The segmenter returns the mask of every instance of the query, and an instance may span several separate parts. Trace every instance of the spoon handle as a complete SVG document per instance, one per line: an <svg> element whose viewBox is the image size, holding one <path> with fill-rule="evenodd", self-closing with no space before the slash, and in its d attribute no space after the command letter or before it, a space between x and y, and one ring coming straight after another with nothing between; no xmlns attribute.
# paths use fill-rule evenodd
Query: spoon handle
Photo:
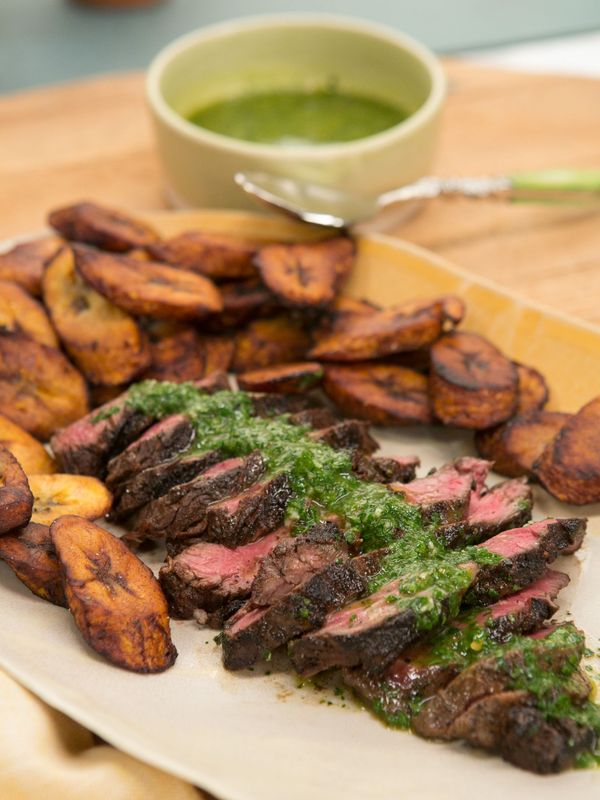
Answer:
<svg viewBox="0 0 600 800"><path fill-rule="evenodd" d="M547 203L600 204L600 169L551 169L547 170L519 172L508 176L510 181L509 200L516 202L540 202Z"/></svg>

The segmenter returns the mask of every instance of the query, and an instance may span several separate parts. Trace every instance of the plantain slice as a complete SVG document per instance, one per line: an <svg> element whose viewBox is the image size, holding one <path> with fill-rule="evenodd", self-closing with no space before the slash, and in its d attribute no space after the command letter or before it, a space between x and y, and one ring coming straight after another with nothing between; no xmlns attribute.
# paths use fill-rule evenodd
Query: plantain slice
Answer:
<svg viewBox="0 0 600 800"><path fill-rule="evenodd" d="M18 335L0 336L0 407L4 415L44 442L57 430L84 416L88 410L88 403L86 385L81 375L59 351Z"/></svg>
<svg viewBox="0 0 600 800"><path fill-rule="evenodd" d="M129 381L150 363L150 351L146 337L134 319L89 286L77 273L71 248L63 247L48 264L43 278L43 297L55 327L68 353L90 382L101 385L116 386Z"/></svg>
<svg viewBox="0 0 600 800"><path fill-rule="evenodd" d="M444 336L431 347L431 370L430 385L434 415L445 424L477 429L488 428L509 418L516 409L518 394L518 377L515 365L487 340L473 333L455 332Z"/></svg>
<svg viewBox="0 0 600 800"><path fill-rule="evenodd" d="M31 436L28 432L5 416L0 414L0 446L9 450L17 460L27 475L51 473L56 469L54 462L41 443Z"/></svg>
<svg viewBox="0 0 600 800"><path fill-rule="evenodd" d="M413 370L393 364L375 363L363 363L348 365L333 365L325 367L324 388L327 395L345 415L383 425L409 425L419 423L429 423L432 419L427 377Z"/></svg>
<svg viewBox="0 0 600 800"><path fill-rule="evenodd" d="M18 579L35 595L59 606L67 606L64 590L62 572L54 550L48 526L30 522L27 526L0 537L0 557L12 570Z"/></svg>
<svg viewBox="0 0 600 800"><path fill-rule="evenodd" d="M223 284L219 287L223 304L223 310L218 313L208 315L202 322L202 329L206 331L220 332L239 327L258 317L269 317L280 308L274 297L262 283L255 279L242 280Z"/></svg>
<svg viewBox="0 0 600 800"><path fill-rule="evenodd" d="M56 519L64 515L74 514L87 519L96 519L107 514L112 504L112 496L103 483L97 479L89 476L56 473L48 475L32 475L29 479L29 483L34 499L33 511L30 519L38 524L49 525Z"/></svg>
<svg viewBox="0 0 600 800"><path fill-rule="evenodd" d="M545 488L555 497L563 502L579 505L600 501L600 398L596 398L584 406L575 414L570 416L554 438L546 446L540 458L534 465L533 470L535 475Z"/></svg>
<svg viewBox="0 0 600 800"><path fill-rule="evenodd" d="M518 375L518 399L516 413L519 415L525 415L543 409L547 402L549 397L549 390L544 377L539 371L529 366L515 362Z"/></svg>
<svg viewBox="0 0 600 800"><path fill-rule="evenodd" d="M0 254L0 279L15 282L31 294L37 296L41 295L41 286L45 263L55 254L62 244L61 240L54 236L49 236L22 243L4 253Z"/></svg>
<svg viewBox="0 0 600 800"><path fill-rule="evenodd" d="M151 365L143 374L143 379L151 379L177 382L197 380L204 376L204 355L200 337L194 328L185 328L156 341L151 343Z"/></svg>
<svg viewBox="0 0 600 800"><path fill-rule="evenodd" d="M63 573L66 598L76 624L87 643L98 653L120 667L140 673L154 673L163 671L174 664L177 652L171 640L167 603L158 582L149 568L116 537L94 524L77 516L63 516L51 525L51 536Z"/></svg>
<svg viewBox="0 0 600 800"><path fill-rule="evenodd" d="M200 273L214 280L234 280L256 276L257 270L253 263L253 259L259 247L259 243L244 239L198 231L188 231L150 247L150 253L156 260Z"/></svg>
<svg viewBox="0 0 600 800"><path fill-rule="evenodd" d="M240 388L247 391L287 394L299 394L312 389L321 382L324 372L322 365L317 362L297 362L268 367L249 371L238 375L237 380Z"/></svg>
<svg viewBox="0 0 600 800"><path fill-rule="evenodd" d="M89 388L89 392L91 408L96 408L105 404L115 399L124 393L128 389L127 385L118 385L114 386L106 385L91 385Z"/></svg>
<svg viewBox="0 0 600 800"><path fill-rule="evenodd" d="M386 356L395 353L416 350L430 345L441 335L446 318L442 299L409 303L384 310L371 313L351 314L341 318L330 332L318 338L316 344L309 353L309 357L331 361L359 361Z"/></svg>
<svg viewBox="0 0 600 800"><path fill-rule="evenodd" d="M509 477L534 476L534 464L538 460L547 444L554 438L570 418L570 414L540 411L526 416L517 415L505 423L490 429L477 431L475 435L475 446L481 456L494 462L494 470L498 473Z"/></svg>
<svg viewBox="0 0 600 800"><path fill-rule="evenodd" d="M236 334L235 339L235 348L232 365L233 371L240 373L284 363L302 361L310 345L310 339L301 322L287 315L281 315L276 317L256 320L248 324L246 328Z"/></svg>
<svg viewBox="0 0 600 800"><path fill-rule="evenodd" d="M202 336L202 345L204 349L204 375L207 377L216 372L226 372L230 369L234 354L235 348L234 338L231 336L215 336Z"/></svg>
<svg viewBox="0 0 600 800"><path fill-rule="evenodd" d="M353 241L343 236L319 242L269 245L260 249L255 260L262 279L269 290L286 306L305 308L326 308L333 303L338 289L351 270L354 259L355 247Z"/></svg>
<svg viewBox="0 0 600 800"><path fill-rule="evenodd" d="M27 524L31 517L33 498L26 475L19 463L9 450L4 447L0 447L0 534Z"/></svg>
<svg viewBox="0 0 600 800"><path fill-rule="evenodd" d="M153 262L145 262L125 256L106 253L78 245L73 247L76 268L80 275L99 292L120 308L131 313L161 318L188 320L200 318L211 312L221 311L223 306L219 292L210 280L198 274Z"/></svg>
<svg viewBox="0 0 600 800"><path fill-rule="evenodd" d="M106 250L122 252L135 248L145 248L159 241L157 233L149 226L118 211L86 201L52 211L48 217L49 224L68 240L90 244Z"/></svg>
<svg viewBox="0 0 600 800"><path fill-rule="evenodd" d="M16 282L0 280L0 334L11 333L20 333L42 344L55 348L59 347L58 340L46 313L42 305L20 286Z"/></svg>
<svg viewBox="0 0 600 800"><path fill-rule="evenodd" d="M453 295L446 295L441 298L443 306L444 317L451 327L459 325L466 313L466 306L463 300L457 296Z"/></svg>

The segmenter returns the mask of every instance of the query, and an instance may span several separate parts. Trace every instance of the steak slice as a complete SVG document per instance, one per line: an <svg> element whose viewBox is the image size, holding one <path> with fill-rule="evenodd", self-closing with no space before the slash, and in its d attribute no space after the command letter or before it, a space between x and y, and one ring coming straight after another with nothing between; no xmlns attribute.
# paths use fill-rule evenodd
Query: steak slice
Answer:
<svg viewBox="0 0 600 800"><path fill-rule="evenodd" d="M362 480L387 484L392 483L407 483L415 480L417 468L420 464L420 459L416 456L381 457L365 456L357 450L353 455L353 472Z"/></svg>
<svg viewBox="0 0 600 800"><path fill-rule="evenodd" d="M373 673L382 672L413 642L425 631L434 629L447 622L449 608L456 608L458 601L468 596L471 602L482 605L527 586L545 572L547 563L571 547L575 539L581 541L585 527L584 520L547 520L528 527L502 533L486 542L485 549L500 557L494 564L478 564L467 560L456 568L466 570L471 579L468 589L461 581L453 580L445 587L437 585L437 571L441 564L433 563L431 587L412 595L403 592L404 576L389 581L368 597L329 614L322 628L290 644L290 654L295 668L300 674L309 676L333 666L352 667L362 665Z"/></svg>
<svg viewBox="0 0 600 800"><path fill-rule="evenodd" d="M255 393L250 395L250 399L252 406L254 415L261 417L267 417L276 416L287 413L292 414L323 406L322 402L311 393L295 395L275 394L264 393L266 394Z"/></svg>
<svg viewBox="0 0 600 800"><path fill-rule="evenodd" d="M169 461L143 470L121 486L121 491L109 515L111 520L121 520L126 518L146 504L163 496L173 487L190 481L217 463L221 462L222 454L216 450L212 450Z"/></svg>
<svg viewBox="0 0 600 800"><path fill-rule="evenodd" d="M146 430L144 434L108 463L106 482L113 492L124 482L143 470L157 465L173 457L191 445L194 437L194 428L189 418L183 414L176 414L163 419Z"/></svg>
<svg viewBox="0 0 600 800"><path fill-rule="evenodd" d="M390 488L410 503L420 507L424 521L442 526L463 521L468 513L472 492L478 492L483 485L489 466L489 462L472 458L462 458L440 468L429 475L406 484L391 483Z"/></svg>
<svg viewBox="0 0 600 800"><path fill-rule="evenodd" d="M256 484L232 496L208 505L200 531L197 523L190 531L191 536L201 531L204 540L218 542L232 548L251 542L276 529L283 524L288 503L292 494L289 478L286 474L282 473Z"/></svg>
<svg viewBox="0 0 600 800"><path fill-rule="evenodd" d="M127 392L117 398L101 406L57 433L51 439L52 451L62 472L94 476L100 478L105 478L107 461L141 435L153 422L153 418L126 405Z"/></svg>
<svg viewBox="0 0 600 800"><path fill-rule="evenodd" d="M248 597L261 562L290 531L286 528L282 528L256 541L234 549L215 543L199 542L184 550L174 558L167 558L167 563L160 570L159 579L168 602L172 616L184 619L192 618L198 609L213 613L223 607Z"/></svg>
<svg viewBox="0 0 600 800"><path fill-rule="evenodd" d="M504 481L482 494L475 492L471 493L467 516L465 520L442 527L437 531L437 535L442 538L447 547L461 547L480 542L504 530L516 528L523 525L531 519L531 512L533 504L532 491L525 478Z"/></svg>
<svg viewBox="0 0 600 800"><path fill-rule="evenodd" d="M251 603L255 607L272 605L284 597L310 577L337 559L348 560L348 547L338 527L330 522L323 522L312 527L307 533L288 538L280 542L261 562L252 586Z"/></svg>
<svg viewBox="0 0 600 800"><path fill-rule="evenodd" d="M252 484L264 473L265 465L262 456L255 451L246 458L231 458L212 465L191 480L178 483L163 494L140 509L136 516L133 527L136 534L144 538L158 539L166 537L170 540L177 539L185 540L203 531L206 526L206 514L209 504L235 493ZM179 461L171 466L165 465L167 475Z"/></svg>
<svg viewBox="0 0 600 800"><path fill-rule="evenodd" d="M351 599L359 596L366 590L368 579L379 566L381 555L377 551L351 559L337 558L269 607L254 607L249 603L242 607L226 624L222 635L223 661L225 668L232 670L247 668L293 638L322 624L328 612L345 604Z"/></svg>
<svg viewBox="0 0 600 800"><path fill-rule="evenodd" d="M528 633L536 630L555 613L558 607L554 601L560 590L568 584L569 578L563 573L549 570L543 576L525 589L481 610L474 618L472 612L464 613L451 622L448 629L413 645L401 656L395 660L382 676L371 674L368 669L356 668L344 670L344 680L366 702L390 723L408 724L415 701L429 697L451 681L477 653L470 645L482 646L482 640L486 635L493 641L504 642L516 633Z"/></svg>
<svg viewBox="0 0 600 800"><path fill-rule="evenodd" d="M359 420L348 419L328 427L313 432L309 434L312 439L327 445L337 450L342 449L348 449L369 454L379 449L379 445L369 432L369 423Z"/></svg>

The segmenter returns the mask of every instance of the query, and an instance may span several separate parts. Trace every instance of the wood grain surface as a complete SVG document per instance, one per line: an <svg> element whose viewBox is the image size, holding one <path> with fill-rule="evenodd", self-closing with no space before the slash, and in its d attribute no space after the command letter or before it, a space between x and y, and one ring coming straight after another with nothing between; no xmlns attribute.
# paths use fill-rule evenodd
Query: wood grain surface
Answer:
<svg viewBox="0 0 600 800"><path fill-rule="evenodd" d="M145 106L142 74L111 75L66 85L0 97L0 239L42 227L47 209L85 197L119 206L147 210L165 207L160 167L153 147L152 134ZM430 202L421 212L392 230L395 234L441 253L458 264L544 304L558 308L578 318L600 324L600 211L587 208L508 206L488 201L444 200ZM450 88L436 168L441 175L493 172L559 166L600 167L600 81L572 77L522 74L448 61L446 65Z"/></svg>

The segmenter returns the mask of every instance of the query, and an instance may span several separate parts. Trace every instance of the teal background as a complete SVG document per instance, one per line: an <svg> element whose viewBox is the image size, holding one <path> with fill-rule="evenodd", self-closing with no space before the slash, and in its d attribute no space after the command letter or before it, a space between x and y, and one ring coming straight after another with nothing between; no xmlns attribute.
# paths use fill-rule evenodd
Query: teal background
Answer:
<svg viewBox="0 0 600 800"><path fill-rule="evenodd" d="M0 0L0 91L16 90L99 73L145 67L158 50L175 37L201 26L234 17L283 12L325 12L349 15L389 24L410 33L440 52L450 52L600 28L600 0L367 0L329 0L301 0L297 2L268 0L170 0L145 10L111 11L80 7L68 0Z"/></svg>

